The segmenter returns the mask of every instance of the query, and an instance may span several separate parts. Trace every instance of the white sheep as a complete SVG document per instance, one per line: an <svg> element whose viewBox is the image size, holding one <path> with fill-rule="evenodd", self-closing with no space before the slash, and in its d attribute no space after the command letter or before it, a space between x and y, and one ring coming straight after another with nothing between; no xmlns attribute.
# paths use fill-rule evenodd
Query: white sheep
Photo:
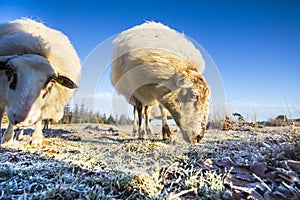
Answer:
<svg viewBox="0 0 300 200"><path fill-rule="evenodd" d="M2 117L4 111L7 111L9 122L8 129L4 132L1 143L9 145L13 140L13 125L20 127L25 127L35 125L35 130L32 136L32 141L33 145L40 145L43 139L41 125L43 119L52 119L56 121L62 118L64 108L68 101L72 96L75 88L77 88L81 70L80 60L74 48L67 37L59 31L47 27L43 24L30 19L21 19L6 23L0 25L0 117Z"/></svg>
<svg viewBox="0 0 300 200"><path fill-rule="evenodd" d="M152 22L147 22L122 32L114 41L111 80L117 91L124 95L130 103L133 96L144 106L150 106L158 103L169 111L182 133L184 139L188 142L195 144L199 142L203 137L205 132L209 109L210 88L201 74L203 72L205 65L203 58L199 51L184 35L179 33L160 23ZM167 138L168 133L163 130L163 137ZM138 137L143 138L143 134L140 132Z"/></svg>

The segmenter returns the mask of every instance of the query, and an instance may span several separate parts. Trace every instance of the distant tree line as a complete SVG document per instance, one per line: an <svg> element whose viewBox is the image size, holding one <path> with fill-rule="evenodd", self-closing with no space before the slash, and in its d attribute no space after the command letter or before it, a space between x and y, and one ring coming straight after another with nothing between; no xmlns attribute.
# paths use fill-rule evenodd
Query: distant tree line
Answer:
<svg viewBox="0 0 300 200"><path fill-rule="evenodd" d="M104 114L100 114L99 112L94 113L87 108L83 102L79 107L77 103L72 110L70 105L69 104L65 107L64 112L63 118L58 123L67 124L90 123L108 124L121 125L127 125L132 124L132 120L127 116L123 115L119 116L113 116L111 113L108 117L104 112Z"/></svg>

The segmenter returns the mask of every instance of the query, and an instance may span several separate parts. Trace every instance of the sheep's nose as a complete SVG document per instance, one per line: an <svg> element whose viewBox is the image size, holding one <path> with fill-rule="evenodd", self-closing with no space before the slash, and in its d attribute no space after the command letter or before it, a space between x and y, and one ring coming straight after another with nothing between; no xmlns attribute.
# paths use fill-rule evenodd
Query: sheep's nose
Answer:
<svg viewBox="0 0 300 200"><path fill-rule="evenodd" d="M17 114L15 112L13 115L14 120L11 122L15 125L20 124L23 120L24 122L25 117Z"/></svg>

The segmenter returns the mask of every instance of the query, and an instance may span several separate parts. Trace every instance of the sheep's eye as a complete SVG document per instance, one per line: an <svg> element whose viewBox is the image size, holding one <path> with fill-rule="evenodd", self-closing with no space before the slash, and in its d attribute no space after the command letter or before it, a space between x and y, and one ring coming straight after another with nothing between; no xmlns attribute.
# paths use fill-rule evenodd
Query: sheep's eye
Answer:
<svg viewBox="0 0 300 200"><path fill-rule="evenodd" d="M5 73L8 79L9 84L9 88L13 90L16 90L18 79L17 73L16 72L13 68L9 67L8 66L5 70Z"/></svg>
<svg viewBox="0 0 300 200"><path fill-rule="evenodd" d="M15 70L11 69L12 68L7 68L5 71L6 76L8 77L8 81L10 81L12 77L16 74Z"/></svg>
<svg viewBox="0 0 300 200"><path fill-rule="evenodd" d="M192 99L197 99L199 95L197 93L193 92L192 93L191 91L190 96Z"/></svg>

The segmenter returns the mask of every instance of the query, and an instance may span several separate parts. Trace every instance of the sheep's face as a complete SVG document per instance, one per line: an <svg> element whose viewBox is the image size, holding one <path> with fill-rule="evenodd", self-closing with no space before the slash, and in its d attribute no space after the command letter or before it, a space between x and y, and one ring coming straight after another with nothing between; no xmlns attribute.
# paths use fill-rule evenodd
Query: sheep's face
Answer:
<svg viewBox="0 0 300 200"><path fill-rule="evenodd" d="M207 120L209 109L209 104L210 92L209 87L203 78L200 75L198 79L192 82L186 81L182 79L177 82L177 86L174 90L169 92L164 98L162 104L168 109L182 133L183 139L189 143L196 144L200 142L204 135L206 127Z"/></svg>
<svg viewBox="0 0 300 200"><path fill-rule="evenodd" d="M51 90L57 82L61 84L64 81L59 79L50 63L43 57L37 55L27 54L28 55L8 56L4 56L0 57L0 78L5 80L5 86L1 86L5 90L4 94L8 103L8 116L11 123L21 126L28 126L33 124L42 118L42 111L43 107L47 102L51 94ZM66 82L71 84L69 78ZM72 82L74 87L77 86Z"/></svg>
<svg viewBox="0 0 300 200"><path fill-rule="evenodd" d="M194 88L180 89L178 93L179 104L181 113L180 118L178 119L183 138L188 142L195 144L199 143L203 137L205 132L207 120L209 103L209 90L206 86L206 88Z"/></svg>

